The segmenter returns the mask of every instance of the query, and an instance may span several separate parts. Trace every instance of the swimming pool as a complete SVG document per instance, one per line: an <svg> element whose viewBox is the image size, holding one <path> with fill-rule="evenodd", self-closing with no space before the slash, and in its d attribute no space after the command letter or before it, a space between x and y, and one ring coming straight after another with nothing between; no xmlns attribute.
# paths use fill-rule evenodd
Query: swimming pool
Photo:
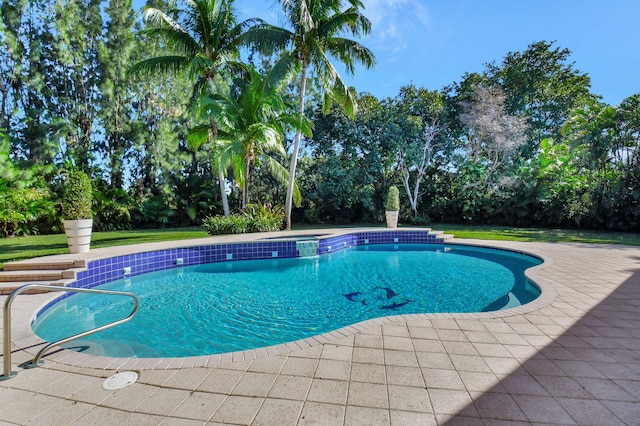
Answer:
<svg viewBox="0 0 640 426"><path fill-rule="evenodd" d="M195 265L121 279L100 287L135 292L141 299L140 313L130 322L75 342L68 346L88 353L118 357L180 357L215 354L268 346L313 336L376 317L416 313L457 312L478 312L516 306L531 301L539 295L539 289L524 277L525 269L542 263L539 259L507 251L456 245L428 244L377 244L353 247L310 258L268 259ZM100 325L125 315L131 308L128 302L104 296L98 298L76 295L60 301L39 315L32 327L37 334L48 342Z"/></svg>

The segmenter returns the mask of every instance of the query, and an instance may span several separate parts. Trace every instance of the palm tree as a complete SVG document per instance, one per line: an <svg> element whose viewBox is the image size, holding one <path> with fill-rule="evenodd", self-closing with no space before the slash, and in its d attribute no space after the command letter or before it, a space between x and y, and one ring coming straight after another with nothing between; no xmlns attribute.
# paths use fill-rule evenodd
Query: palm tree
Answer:
<svg viewBox="0 0 640 426"><path fill-rule="evenodd" d="M369 68L375 66L375 57L371 51L358 42L342 37L343 33L350 32L355 38L369 34L371 23L361 12L364 7L361 0L280 0L291 30L279 27L263 25L255 29L247 31L246 37L263 51L291 48L293 53L291 57L300 68L298 107L300 114L304 117L304 111L307 82L311 72L316 82L324 91L323 110L328 113L332 100L336 102L351 116L355 116L356 106L355 97L332 64L331 56L345 65L348 73L353 74L357 63ZM290 165L290 174L286 202L286 228L291 229L291 215L295 176L301 136L302 132L296 131Z"/></svg>
<svg viewBox="0 0 640 426"><path fill-rule="evenodd" d="M176 74L187 72L191 78L196 78L194 89L194 98L205 91L216 91L216 79L223 71L236 71L244 67L238 60L240 47L244 41L243 36L251 28L263 22L258 19L251 19L238 23L234 14L232 6L234 0L187 0L185 4L185 8L166 13L158 9L149 7L144 10L144 18L148 28L144 30L144 34L163 43L171 54L149 58L136 63L129 71L130 76L149 76L161 73L172 72ZM229 216L229 209L225 186L225 169L217 168L225 216ZM217 138L217 124L211 120L209 142Z"/></svg>
<svg viewBox="0 0 640 426"><path fill-rule="evenodd" d="M220 90L216 93L202 97L200 103L203 116L213 116L218 124L218 138L216 142L219 146L214 162L224 168L230 166L234 169L237 182L242 191L242 207L246 208L248 201L248 191L251 167L256 163L264 164L275 179L285 186L289 179L289 172L271 154L278 154L286 159L286 152L281 141L286 129L293 129L311 137L311 125L309 120L296 113L290 114L285 111L293 109L284 101L282 94L283 86L291 79L293 68L291 59L285 53L268 72L263 75L254 69L249 69L244 78L236 80L237 87ZM191 144L198 144L198 140L203 140L210 131L209 123L192 129L188 136ZM297 204L301 199L299 189L294 186L294 197Z"/></svg>

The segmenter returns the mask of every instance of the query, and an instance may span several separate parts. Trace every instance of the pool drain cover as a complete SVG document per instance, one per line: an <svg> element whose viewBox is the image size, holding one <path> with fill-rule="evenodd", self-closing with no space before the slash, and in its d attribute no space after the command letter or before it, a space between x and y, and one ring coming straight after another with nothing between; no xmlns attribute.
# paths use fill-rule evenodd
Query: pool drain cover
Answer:
<svg viewBox="0 0 640 426"><path fill-rule="evenodd" d="M108 378L102 383L102 389L111 391L121 389L130 385L136 382L138 378L138 373L131 371L127 371L118 373Z"/></svg>

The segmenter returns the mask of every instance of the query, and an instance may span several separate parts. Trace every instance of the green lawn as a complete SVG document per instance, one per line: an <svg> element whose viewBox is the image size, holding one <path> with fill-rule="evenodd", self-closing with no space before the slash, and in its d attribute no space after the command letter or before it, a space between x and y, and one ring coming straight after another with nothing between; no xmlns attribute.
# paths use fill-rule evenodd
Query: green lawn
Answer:
<svg viewBox="0 0 640 426"><path fill-rule="evenodd" d="M552 242L579 242L603 244L619 244L640 246L640 234L634 233L602 232L595 231L508 227L441 224L434 224L429 226L435 230L443 231L448 234L453 234L459 238L470 238L477 239ZM184 228L103 232L94 232L92 238L92 248L96 248L132 244L208 237L203 228L195 227ZM66 237L62 234L57 235L35 236L12 238L0 238L0 269L4 262L48 255L67 253ZM322 225L303 225L295 229L321 229L325 228L370 226L383 227L381 224L360 224L348 226Z"/></svg>

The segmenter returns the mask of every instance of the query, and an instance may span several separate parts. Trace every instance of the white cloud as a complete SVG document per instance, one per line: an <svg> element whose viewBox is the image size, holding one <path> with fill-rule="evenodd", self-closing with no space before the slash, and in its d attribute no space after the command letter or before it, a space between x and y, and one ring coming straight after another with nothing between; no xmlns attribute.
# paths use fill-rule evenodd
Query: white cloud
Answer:
<svg viewBox="0 0 640 426"><path fill-rule="evenodd" d="M376 53L386 55L386 60L392 62L396 60L398 55L407 50L418 40L424 38L425 33L431 33L433 29L433 23L431 15L423 0L362 0L365 7L363 14L372 22L372 29L370 34L363 42Z"/></svg>

